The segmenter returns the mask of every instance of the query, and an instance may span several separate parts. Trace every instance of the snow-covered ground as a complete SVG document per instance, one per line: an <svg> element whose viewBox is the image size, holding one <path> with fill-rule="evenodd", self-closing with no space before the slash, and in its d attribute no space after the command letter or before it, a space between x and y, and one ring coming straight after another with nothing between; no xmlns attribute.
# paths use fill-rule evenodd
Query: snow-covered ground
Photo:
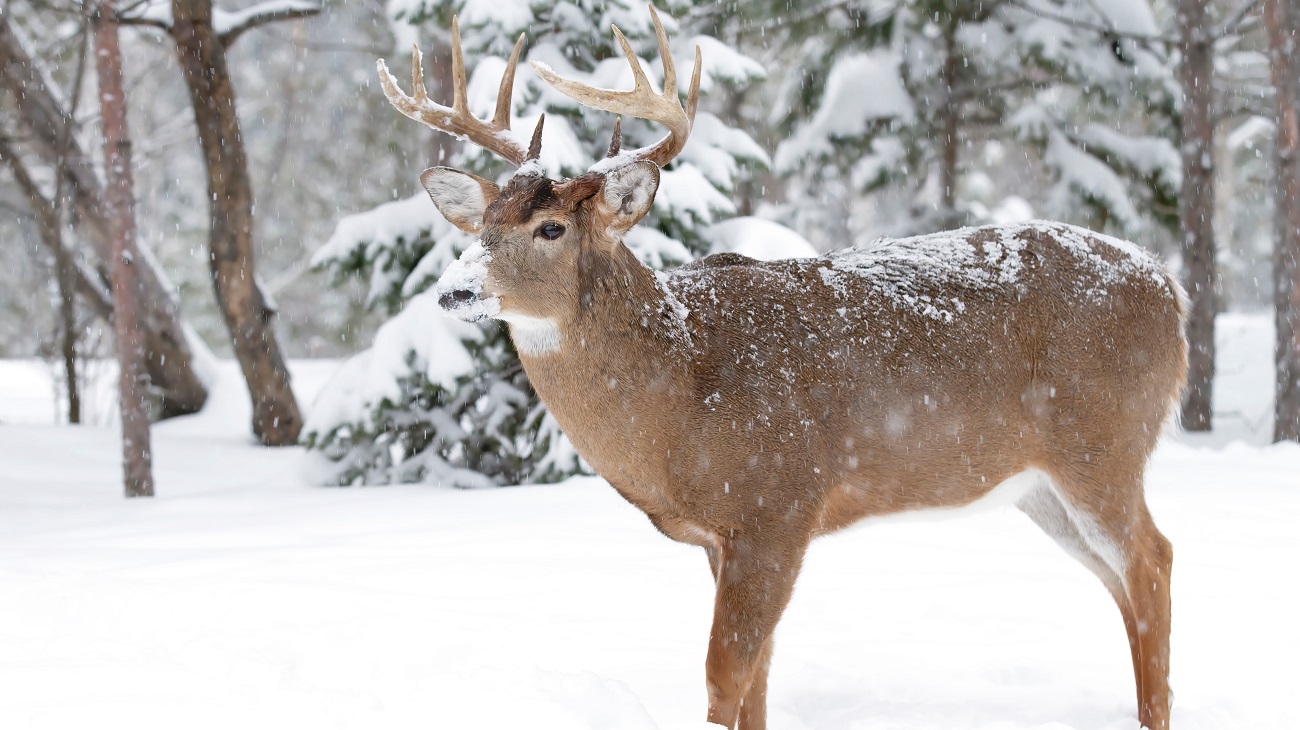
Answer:
<svg viewBox="0 0 1300 730"><path fill-rule="evenodd" d="M670 542L597 478L550 486L465 492L422 485L342 490L306 485L300 451L256 449L247 436L247 412L234 368L227 364L209 412L155 429L157 499L126 501L119 496L118 445L113 429L52 427L48 374L39 363L0 364L0 728L435 728L703 730L703 663L712 602L710 578L702 551ZM958 520L873 523L815 543L778 636L769 704L773 729L1133 730L1137 727L1129 655L1120 618L1104 589L1019 513L1007 509ZM1220 410L1247 414L1214 439L1175 439L1161 445L1149 473L1149 499L1159 525L1175 544L1173 681L1177 730L1300 729L1294 693L1299 674L1300 446L1252 446L1266 440L1267 341L1262 319L1230 318L1221 329L1238 333L1221 361ZM299 392L308 398L336 364L300 363L295 368Z"/></svg>

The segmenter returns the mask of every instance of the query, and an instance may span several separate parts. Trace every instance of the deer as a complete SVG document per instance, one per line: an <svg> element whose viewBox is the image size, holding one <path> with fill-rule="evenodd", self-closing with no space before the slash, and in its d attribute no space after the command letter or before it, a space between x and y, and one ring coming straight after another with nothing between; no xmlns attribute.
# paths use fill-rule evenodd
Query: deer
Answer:
<svg viewBox="0 0 1300 730"><path fill-rule="evenodd" d="M814 258L762 262L736 254L718 254L660 273L639 261L622 239L651 209L663 169L683 150L695 119L701 70L699 47L683 108L664 26L650 6L664 74L658 93L619 28L612 29L633 71L631 91L598 90L532 63L540 78L582 106L661 124L668 134L648 148L622 151L618 118L607 156L576 178L552 181L539 163L543 115L525 148L510 131L512 86L524 36L519 36L502 78L493 118L484 121L469 113L458 25L453 18L453 101L450 109L427 98L418 47L413 51L413 93L406 95L381 59L377 65L384 94L401 114L489 150L518 168L503 185L448 167L430 167L419 178L442 216L477 239L447 268L432 292L447 314L467 321L504 320L530 383L585 461L668 538L704 549L717 588L706 657L707 720L727 728L763 730L774 631L791 595L810 541L868 518L920 511L952 511L984 504L1013 504L1100 579L1120 609L1131 649L1140 725L1153 730L1168 729L1171 544L1156 527L1144 497L1144 469L1186 380L1186 295L1166 266L1134 244L1074 226L1040 221L875 241Z"/></svg>

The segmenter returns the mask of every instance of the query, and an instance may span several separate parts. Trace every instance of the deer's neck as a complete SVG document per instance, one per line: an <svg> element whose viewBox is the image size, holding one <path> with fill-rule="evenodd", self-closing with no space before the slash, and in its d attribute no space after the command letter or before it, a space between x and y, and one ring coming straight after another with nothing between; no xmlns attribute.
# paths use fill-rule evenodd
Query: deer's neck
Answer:
<svg viewBox="0 0 1300 730"><path fill-rule="evenodd" d="M544 324L507 320L531 383L583 457L628 498L649 512L657 511L671 453L681 432L680 421L690 394L689 367L690 345L680 305L660 284L653 271L639 262L621 245L611 257L585 267L579 279L580 310L568 321Z"/></svg>

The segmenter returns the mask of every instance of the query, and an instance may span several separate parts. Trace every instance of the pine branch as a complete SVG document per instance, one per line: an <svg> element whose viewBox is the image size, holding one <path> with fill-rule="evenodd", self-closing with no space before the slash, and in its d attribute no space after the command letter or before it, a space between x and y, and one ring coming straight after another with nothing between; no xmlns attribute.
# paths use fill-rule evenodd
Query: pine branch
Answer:
<svg viewBox="0 0 1300 730"><path fill-rule="evenodd" d="M1026 0L1005 0L1010 4L1038 17L1058 22L1073 28L1095 32L1116 39L1125 39L1147 44L1158 44L1167 46L1176 43L1175 39L1162 35L1153 35L1123 31L1116 28L1112 24L1102 25L1082 18L1050 11L1032 4Z"/></svg>

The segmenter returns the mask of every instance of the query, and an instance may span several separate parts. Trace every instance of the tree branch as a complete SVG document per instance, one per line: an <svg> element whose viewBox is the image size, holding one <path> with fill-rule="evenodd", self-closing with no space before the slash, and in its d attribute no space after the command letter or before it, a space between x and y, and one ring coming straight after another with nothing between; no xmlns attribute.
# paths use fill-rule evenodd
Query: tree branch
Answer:
<svg viewBox="0 0 1300 730"><path fill-rule="evenodd" d="M268 0L241 11L233 12L217 11L214 20L215 29L222 43L227 47L246 31L276 21L309 17L317 14L322 10L318 3L307 0Z"/></svg>
<svg viewBox="0 0 1300 730"><path fill-rule="evenodd" d="M245 9L236 11L228 11L213 7L213 20L214 30L223 46L227 47L246 31L277 21L309 17L321 12L321 5L310 0L267 0ZM142 0L116 13L117 20L121 25L144 26L160 29L170 33L173 28L173 15L170 0Z"/></svg>
<svg viewBox="0 0 1300 730"><path fill-rule="evenodd" d="M116 22L121 25L143 26L154 27L170 33L172 26L172 16L170 4L167 0L141 0L115 12Z"/></svg>
<svg viewBox="0 0 1300 730"><path fill-rule="evenodd" d="M1232 12L1225 19L1212 33L1212 38L1217 39L1222 38L1234 32L1246 17L1250 11L1258 5L1259 0L1245 0Z"/></svg>

